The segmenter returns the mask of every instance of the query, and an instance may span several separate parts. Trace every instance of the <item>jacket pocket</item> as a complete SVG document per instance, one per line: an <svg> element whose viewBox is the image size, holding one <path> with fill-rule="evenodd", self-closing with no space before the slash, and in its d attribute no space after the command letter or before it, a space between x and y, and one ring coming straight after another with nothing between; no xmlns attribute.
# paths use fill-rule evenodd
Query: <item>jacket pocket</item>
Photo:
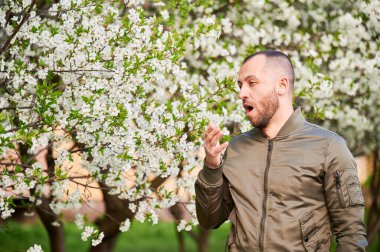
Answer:
<svg viewBox="0 0 380 252"><path fill-rule="evenodd" d="M349 196L349 200L350 206L357 205L364 205L364 199L362 194L360 182L358 177L354 175L349 175L348 179L347 180L347 188Z"/></svg>
<svg viewBox="0 0 380 252"><path fill-rule="evenodd" d="M331 244L332 233L331 228L329 217L328 213L322 220L317 222L319 223L323 223L319 225L318 232L317 232L321 248L320 252L321 251L329 251L329 248Z"/></svg>
<svg viewBox="0 0 380 252"><path fill-rule="evenodd" d="M364 199L362 193L360 182L355 169L347 169L343 172L339 170L335 171L335 184L337 192L340 208L345 208L350 206L359 205L364 205Z"/></svg>
<svg viewBox="0 0 380 252"><path fill-rule="evenodd" d="M313 211L312 211L305 213L301 219L300 220L300 225L302 237L302 241L306 251L310 252L314 252L319 251L320 247L320 243L319 239L317 235L317 226L314 219Z"/></svg>

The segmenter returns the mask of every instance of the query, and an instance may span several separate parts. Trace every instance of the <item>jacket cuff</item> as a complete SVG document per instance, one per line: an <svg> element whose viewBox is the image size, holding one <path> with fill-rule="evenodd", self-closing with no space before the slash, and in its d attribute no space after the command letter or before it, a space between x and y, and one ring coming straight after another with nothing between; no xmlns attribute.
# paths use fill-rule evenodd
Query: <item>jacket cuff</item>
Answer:
<svg viewBox="0 0 380 252"><path fill-rule="evenodd" d="M204 164L203 168L199 173L199 177L201 181L207 184L212 185L218 185L222 183L223 178L222 171L222 167L224 163L224 161L221 157L221 162L219 166L215 168L210 168L208 167L205 159L204 160Z"/></svg>

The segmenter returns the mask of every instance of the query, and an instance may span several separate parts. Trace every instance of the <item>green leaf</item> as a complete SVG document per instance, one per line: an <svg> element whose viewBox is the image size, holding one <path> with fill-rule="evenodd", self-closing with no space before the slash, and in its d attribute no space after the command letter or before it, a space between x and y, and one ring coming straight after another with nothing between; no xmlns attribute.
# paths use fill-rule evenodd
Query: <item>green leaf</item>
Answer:
<svg viewBox="0 0 380 252"><path fill-rule="evenodd" d="M53 36L59 33L59 28L57 27L55 27L51 25L50 24L49 29L52 36Z"/></svg>
<svg viewBox="0 0 380 252"><path fill-rule="evenodd" d="M103 6L101 4L97 4L95 7L95 9L94 9L97 14L101 14L103 10Z"/></svg>
<svg viewBox="0 0 380 252"><path fill-rule="evenodd" d="M22 173L23 171L22 167L20 165L16 165L15 169L16 173Z"/></svg>

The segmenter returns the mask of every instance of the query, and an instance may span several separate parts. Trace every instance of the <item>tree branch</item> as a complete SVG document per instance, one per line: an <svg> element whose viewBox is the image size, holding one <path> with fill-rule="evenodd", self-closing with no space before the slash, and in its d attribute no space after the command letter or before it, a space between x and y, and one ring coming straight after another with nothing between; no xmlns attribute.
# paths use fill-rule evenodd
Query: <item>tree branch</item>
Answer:
<svg viewBox="0 0 380 252"><path fill-rule="evenodd" d="M26 106L28 107L8 107L0 108L0 111L5 110L10 110L25 109L31 109L34 107L30 106Z"/></svg>
<svg viewBox="0 0 380 252"><path fill-rule="evenodd" d="M25 126L31 127L38 126L38 124L42 121L40 120L37 121L32 123L30 123ZM19 127L15 127L17 128L13 128L11 129L6 131L7 133L19 130L21 128Z"/></svg>
<svg viewBox="0 0 380 252"><path fill-rule="evenodd" d="M31 165L29 165L18 163L0 163L0 165L9 166L18 166L16 165L26 168L31 167Z"/></svg>
<svg viewBox="0 0 380 252"><path fill-rule="evenodd" d="M24 23L26 22L30 15L30 13L34 7L35 3L36 5L36 0L33 0L28 10L25 12L21 21L15 29L11 35L3 45L0 50L0 55L4 53L8 48L12 40L19 31Z"/></svg>

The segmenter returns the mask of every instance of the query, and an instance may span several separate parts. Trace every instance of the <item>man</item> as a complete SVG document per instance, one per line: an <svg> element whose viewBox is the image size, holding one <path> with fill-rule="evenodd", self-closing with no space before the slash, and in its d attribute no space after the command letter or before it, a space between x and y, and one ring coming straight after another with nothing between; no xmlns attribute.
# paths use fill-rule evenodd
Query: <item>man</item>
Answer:
<svg viewBox="0 0 380 252"><path fill-rule="evenodd" d="M206 155L204 165L195 184L196 194L196 209L200 225L207 229L216 228L228 219L233 223L226 245L230 251L329 251L332 233L337 237L337 251L364 251L367 244L365 224L363 220L364 212L364 203L354 158L348 149L344 140L338 135L328 130L305 121L299 108L294 111L292 105L292 94L294 75L292 64L286 55L277 51L268 50L253 54L245 59L240 69L238 82L240 89L239 97L242 101L246 114L254 128L232 139L230 143L218 144L223 132L210 123L203 138ZM226 149L222 160L219 154Z"/></svg>

